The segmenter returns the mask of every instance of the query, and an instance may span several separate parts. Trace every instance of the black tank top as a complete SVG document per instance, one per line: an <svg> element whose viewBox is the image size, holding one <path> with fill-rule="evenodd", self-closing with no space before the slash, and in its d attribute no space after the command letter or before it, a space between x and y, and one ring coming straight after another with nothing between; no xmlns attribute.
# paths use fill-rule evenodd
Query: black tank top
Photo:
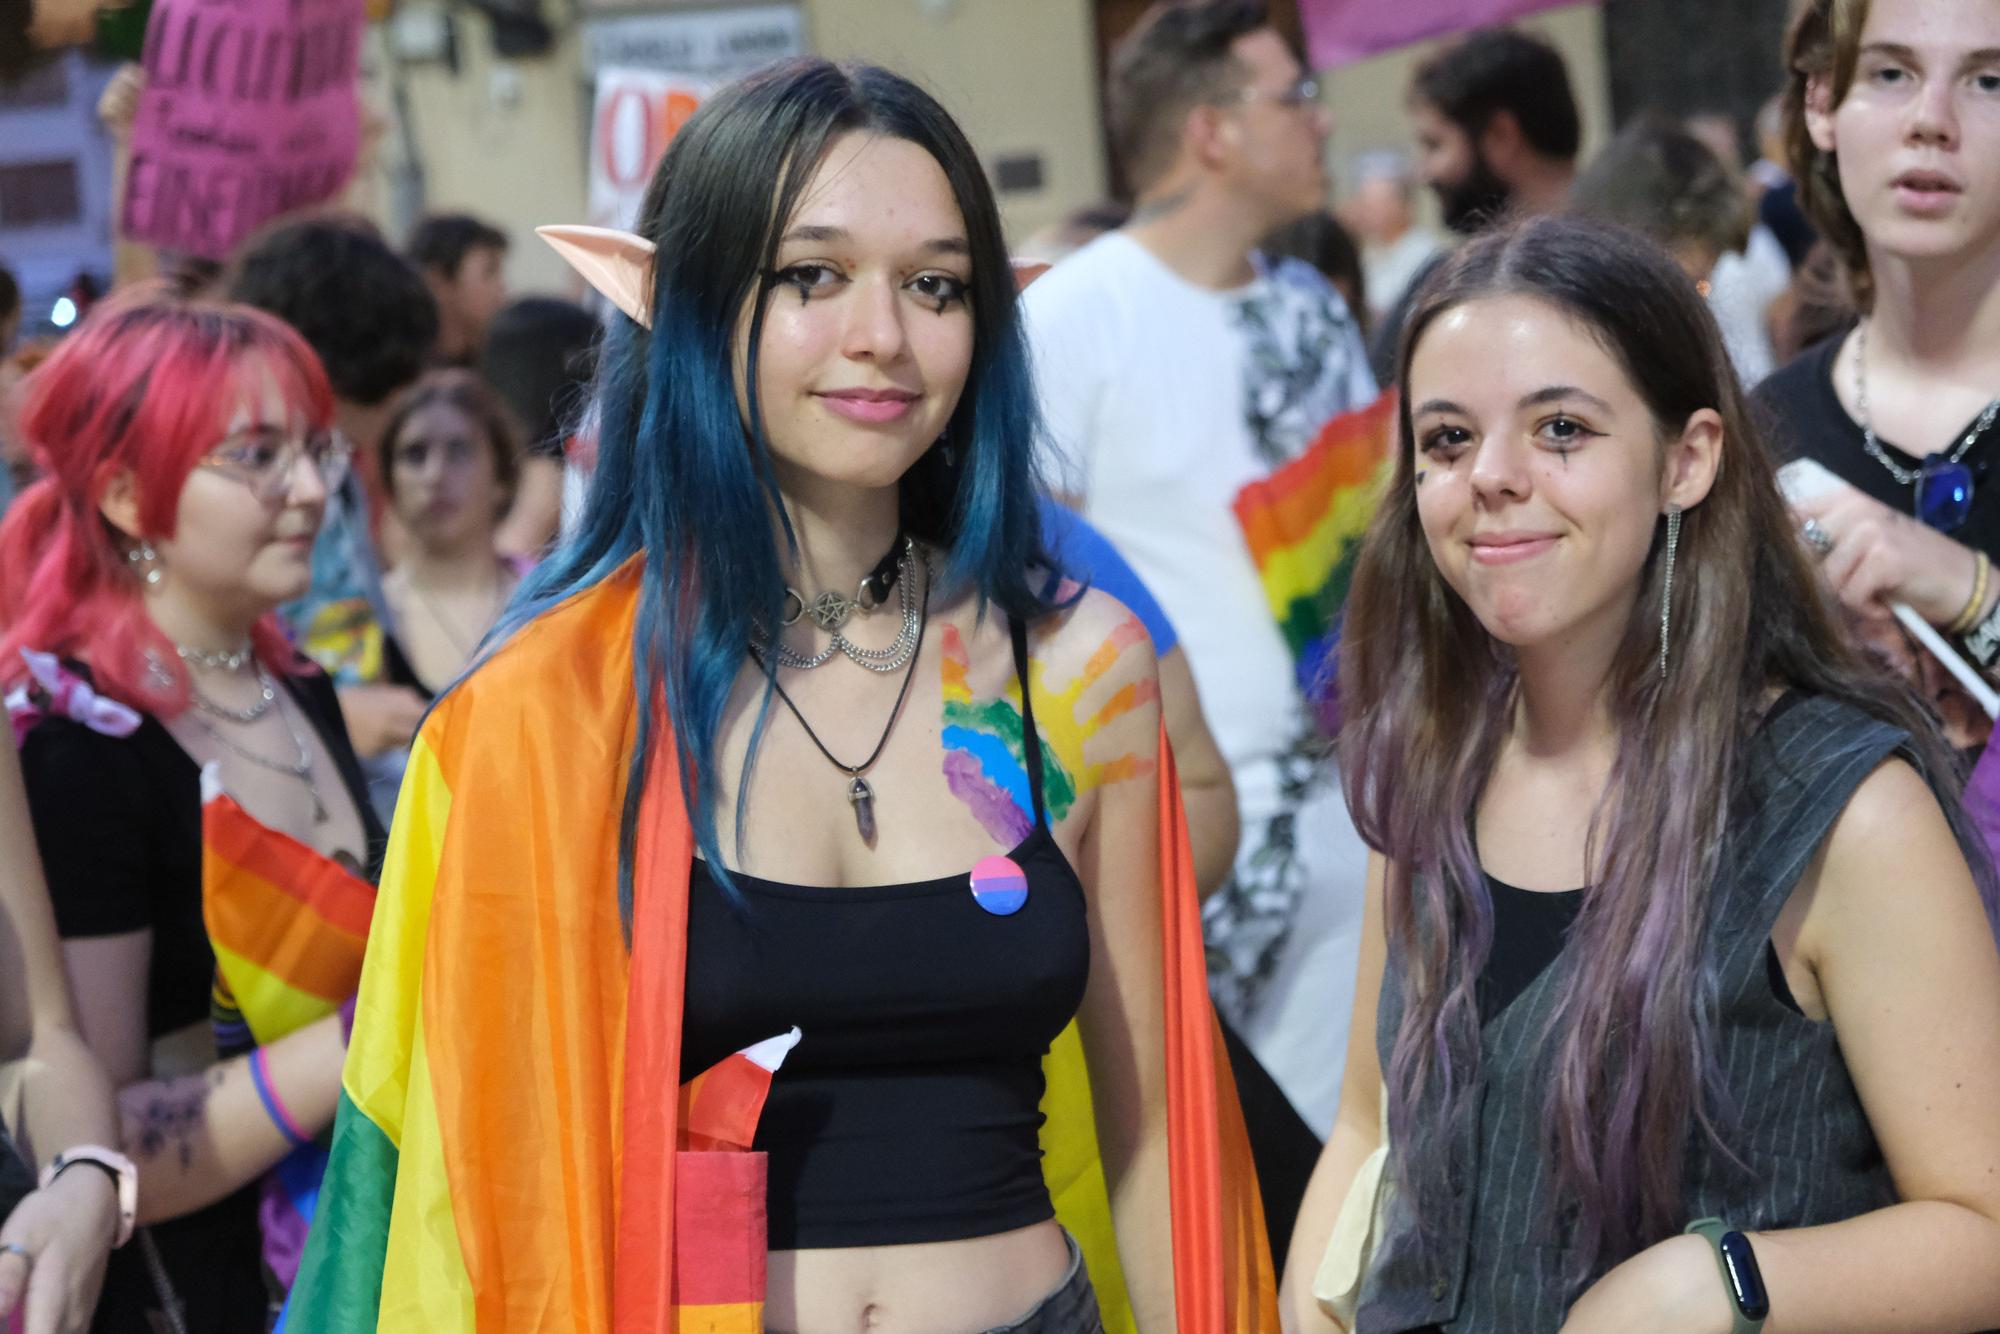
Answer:
<svg viewBox="0 0 2000 1334"><path fill-rule="evenodd" d="M769 1154L769 1247L778 1250L905 1244L985 1236L1048 1220L1054 1213L1040 1166L1044 1055L1080 1006L1088 975L1089 943L1083 887L1049 829L1043 798L1043 758L1028 696L1025 631L1013 626L1015 665L1023 693L1023 745L1037 823L1009 856L1025 876L1027 902L1012 915L995 915L974 901L968 872L905 885L802 887L734 874L748 912L733 907L700 858L691 867L682 1074L685 1081L736 1050L799 1026L804 1035L775 1078L753 1147Z"/></svg>

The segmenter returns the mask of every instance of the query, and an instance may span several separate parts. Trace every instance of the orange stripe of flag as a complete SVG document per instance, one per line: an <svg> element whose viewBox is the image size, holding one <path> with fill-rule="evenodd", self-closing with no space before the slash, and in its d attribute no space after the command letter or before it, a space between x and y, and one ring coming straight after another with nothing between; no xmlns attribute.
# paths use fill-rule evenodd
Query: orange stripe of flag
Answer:
<svg viewBox="0 0 2000 1334"><path fill-rule="evenodd" d="M1368 484L1388 451L1393 395L1385 394L1368 407L1332 418L1306 452L1265 479L1243 487L1233 506L1250 542L1254 559L1261 564L1272 550L1297 543L1311 533L1325 513L1336 490Z"/></svg>
<svg viewBox="0 0 2000 1334"><path fill-rule="evenodd" d="M374 890L366 882L306 846L253 820L235 801L225 795L212 798L204 807L203 835L206 854L259 878L278 892L310 908L318 916L349 935L366 939L374 906Z"/></svg>
<svg viewBox="0 0 2000 1334"><path fill-rule="evenodd" d="M336 1002L353 993L366 938L343 931L296 911L296 900L268 880L239 869L209 868L209 876L226 876L226 882L210 879L211 891L205 895L204 914L212 940L292 988Z"/></svg>

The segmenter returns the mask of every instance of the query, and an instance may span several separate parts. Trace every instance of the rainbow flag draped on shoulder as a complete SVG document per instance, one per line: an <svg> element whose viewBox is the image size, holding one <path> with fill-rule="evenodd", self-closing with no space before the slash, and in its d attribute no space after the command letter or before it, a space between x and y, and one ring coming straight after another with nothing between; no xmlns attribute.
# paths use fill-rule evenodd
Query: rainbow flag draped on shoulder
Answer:
<svg viewBox="0 0 2000 1334"><path fill-rule="evenodd" d="M382 877L326 1181L287 1319L288 1334L382 1331L629 1334L760 1329L762 1296L735 1283L763 1255L716 1256L713 1220L689 1213L736 1193L744 1209L762 1205L729 1163L720 1184L687 1176L690 1139L681 1108L702 1106L700 1089L678 1094L690 837L669 742L663 742L640 812L631 948L624 941L614 892L619 816L636 719L630 648L638 582L636 563L529 624L431 714L414 747ZM1246 1140L1211 1008L1176 776L1163 737L1160 773L1173 1242L1177 1314L1183 1334L1276 1331L1273 1273ZM1087 1109L1087 1080L1057 1047L1044 1137L1059 1216L1085 1247L1112 1328L1132 1328L1123 1292L1111 1292L1110 1215Z"/></svg>
<svg viewBox="0 0 2000 1334"><path fill-rule="evenodd" d="M1338 618L1359 549L1391 466L1396 428L1395 395L1389 390L1367 406L1332 417L1305 451L1270 475L1241 487L1232 504L1260 577L1270 609L1294 657L1298 684L1308 699L1319 700L1326 694L1337 636Z"/></svg>

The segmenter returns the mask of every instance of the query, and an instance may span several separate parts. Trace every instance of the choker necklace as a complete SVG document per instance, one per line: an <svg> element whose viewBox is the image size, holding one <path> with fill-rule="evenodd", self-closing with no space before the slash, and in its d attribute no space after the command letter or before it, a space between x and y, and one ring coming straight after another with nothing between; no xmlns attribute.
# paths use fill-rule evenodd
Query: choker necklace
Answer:
<svg viewBox="0 0 2000 1334"><path fill-rule="evenodd" d="M916 674L923 631L927 623L928 589L926 585L916 635L906 662L907 670L883 732L867 758L857 766L843 763L830 752L772 672L770 678L774 690L800 724L808 737L826 760L849 777L845 795L853 810L858 836L872 849L877 839L877 825L874 809L875 792L864 775L879 758L898 718ZM765 662L754 646L750 652L761 668ZM908 585L915 581L905 573L906 600Z"/></svg>
<svg viewBox="0 0 2000 1334"><path fill-rule="evenodd" d="M261 692L258 702L244 709L232 709L209 698L190 681L190 690L192 701L198 709L211 715L241 724L255 723L269 712L276 698L275 688L260 663L255 669Z"/></svg>
<svg viewBox="0 0 2000 1334"><path fill-rule="evenodd" d="M797 623L802 615L807 615L823 630L836 633L856 611L869 612L883 604L892 588L898 583L903 559L914 544L899 531L888 550L871 571L860 580L855 597L851 599L829 590L808 602L799 591L789 586L785 590L785 614L781 615L780 625L787 628Z"/></svg>
<svg viewBox="0 0 2000 1334"><path fill-rule="evenodd" d="M911 660L922 635L915 572L919 559L913 540L899 536L898 545L871 574L862 580L855 601L827 592L809 604L793 589L786 589L787 606L796 601L800 609L780 622L784 626L795 624L803 613L811 612L815 621L832 634L829 644L817 654L804 655L791 650L780 641L769 642L760 634L752 636L752 649L762 653L767 647L779 665L800 671L819 667L839 652L861 667L884 674L899 670ZM872 610L886 596L891 584L899 590L903 624L896 637L885 650L862 649L844 636L839 628L854 610ZM842 607L827 613L836 618L831 626L820 619L819 607L838 601ZM927 605L928 587L923 598Z"/></svg>
<svg viewBox="0 0 2000 1334"><path fill-rule="evenodd" d="M211 651L180 644L175 644L175 651L180 660L195 666L234 673L240 671L251 660L253 649L251 643L245 642L240 649L232 651Z"/></svg>

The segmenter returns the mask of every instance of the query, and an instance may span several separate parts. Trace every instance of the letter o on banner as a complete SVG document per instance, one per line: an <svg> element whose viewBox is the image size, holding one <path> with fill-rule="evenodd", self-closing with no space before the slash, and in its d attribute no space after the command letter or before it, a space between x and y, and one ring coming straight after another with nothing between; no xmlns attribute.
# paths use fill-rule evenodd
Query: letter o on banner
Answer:
<svg viewBox="0 0 2000 1334"><path fill-rule="evenodd" d="M648 99L641 89L629 85L614 89L599 113L598 134L605 177L613 187L622 191L643 188L654 160L655 119L649 112Z"/></svg>
<svg viewBox="0 0 2000 1334"><path fill-rule="evenodd" d="M600 226L631 227L651 176L672 138L696 110L707 90L705 83L652 71L599 69L590 161L590 222Z"/></svg>

